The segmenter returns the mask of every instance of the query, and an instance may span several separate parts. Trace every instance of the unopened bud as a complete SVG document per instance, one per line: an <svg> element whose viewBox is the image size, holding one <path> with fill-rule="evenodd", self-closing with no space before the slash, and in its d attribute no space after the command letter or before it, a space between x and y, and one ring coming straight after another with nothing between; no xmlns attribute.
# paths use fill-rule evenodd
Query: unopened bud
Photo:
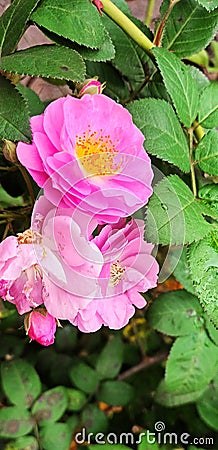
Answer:
<svg viewBox="0 0 218 450"><path fill-rule="evenodd" d="M76 84L76 88L78 92L78 96L80 99L83 95L88 94L92 95L97 94L101 94L104 88L106 83L100 83L102 82L98 81L98 77L94 77L94 78L85 80L84 83L78 83Z"/></svg>
<svg viewBox="0 0 218 450"><path fill-rule="evenodd" d="M16 149L16 144L10 140L2 139L3 143L2 150L4 157L9 161L16 164L19 163L18 158L17 160Z"/></svg>
<svg viewBox="0 0 218 450"><path fill-rule="evenodd" d="M56 319L48 313L46 309L41 307L34 310L26 315L24 321L24 326L26 333L30 338L31 340L35 340L42 345L46 346L54 344L54 337L56 329L57 323Z"/></svg>

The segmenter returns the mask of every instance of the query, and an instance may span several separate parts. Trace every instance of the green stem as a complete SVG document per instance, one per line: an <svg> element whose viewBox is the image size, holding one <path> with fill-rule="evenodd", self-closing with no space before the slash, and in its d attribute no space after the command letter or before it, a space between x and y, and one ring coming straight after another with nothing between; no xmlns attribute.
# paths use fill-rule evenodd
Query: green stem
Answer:
<svg viewBox="0 0 218 450"><path fill-rule="evenodd" d="M197 121L196 119L193 123L193 127L195 135L198 141L200 141L204 136L204 131L200 124Z"/></svg>
<svg viewBox="0 0 218 450"><path fill-rule="evenodd" d="M192 188L194 196L195 197L197 197L197 188L196 183L195 172L193 158L193 128L191 128L188 130L189 136L189 148L190 160L191 174Z"/></svg>
<svg viewBox="0 0 218 450"><path fill-rule="evenodd" d="M148 0L148 3L146 11L145 25L149 27L151 23L153 15L154 8L155 4L155 0Z"/></svg>
<svg viewBox="0 0 218 450"><path fill-rule="evenodd" d="M132 21L109 0L102 0L103 7L103 11L129 35L140 47L144 49L144 50L154 62L154 57L151 51L154 45L149 39Z"/></svg>

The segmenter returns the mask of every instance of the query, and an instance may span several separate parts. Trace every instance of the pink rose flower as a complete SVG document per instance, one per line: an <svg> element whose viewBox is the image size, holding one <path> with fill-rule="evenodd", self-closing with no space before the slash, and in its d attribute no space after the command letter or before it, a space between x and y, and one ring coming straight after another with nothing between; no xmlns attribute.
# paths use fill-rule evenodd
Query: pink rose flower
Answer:
<svg viewBox="0 0 218 450"><path fill-rule="evenodd" d="M31 340L35 340L42 345L47 346L54 344L54 336L56 331L56 327L57 323L54 317L49 314L43 307L33 311L26 316L24 321L26 332Z"/></svg>
<svg viewBox="0 0 218 450"><path fill-rule="evenodd" d="M39 186L44 188L44 195L55 205L66 208L76 208L87 212L98 220L98 223L110 223L117 222L119 218L129 216L145 204L152 193L151 183L153 176L150 159L143 147L144 137L139 129L133 124L131 114L124 108L103 94L85 95L80 99L69 96L56 100L50 104L42 115L31 118L31 123L33 138L32 144L19 143L17 147L17 154L20 161L28 170Z"/></svg>
<svg viewBox="0 0 218 450"><path fill-rule="evenodd" d="M155 259L151 254L154 245L148 243L143 240L144 225L142 220L131 220L127 225L123 219L117 224L112 226L108 225L102 228L99 235L93 239L95 243L101 251L104 258L104 264L99 277L99 286L98 297L88 304L86 308L78 312L77 317L71 322L84 332L92 332L97 330L103 325L107 326L112 329L119 329L125 326L133 315L135 311L135 307L142 308L146 305L146 301L138 292L144 292L156 286L159 267Z"/></svg>
<svg viewBox="0 0 218 450"><path fill-rule="evenodd" d="M38 234L33 234L31 230L27 230L23 233L19 233L18 237L11 236L6 238L0 245L0 296L5 300L15 304L20 315L31 310L31 308L35 308L43 302L42 297L42 285L41 270L37 263L37 259L32 245L33 239L38 240Z"/></svg>

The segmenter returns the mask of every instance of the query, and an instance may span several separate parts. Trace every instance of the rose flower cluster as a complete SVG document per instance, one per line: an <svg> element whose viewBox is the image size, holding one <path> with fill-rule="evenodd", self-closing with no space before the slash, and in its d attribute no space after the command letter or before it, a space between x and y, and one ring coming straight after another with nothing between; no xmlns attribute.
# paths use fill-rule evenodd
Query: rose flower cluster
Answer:
<svg viewBox="0 0 218 450"><path fill-rule="evenodd" d="M31 228L16 236L8 236L0 245L0 296L5 300L15 304L19 314L26 314L24 322L28 336L45 346L53 343L56 326L60 320L67 320L83 332L94 332L103 325L113 329L119 329L127 324L137 308L143 308L147 302L140 294L157 285L158 264L151 254L153 245L144 241L144 224L142 220L135 220L130 217L133 213L147 203L152 193L151 183L153 176L150 160L143 147L144 137L138 128L133 124L131 116L127 110L103 94L85 95L81 99L69 96L53 101L45 110L43 114L31 118L31 124L33 140L31 144L20 142L17 147L17 155L20 162L24 165L43 192L36 202L32 215Z"/></svg>

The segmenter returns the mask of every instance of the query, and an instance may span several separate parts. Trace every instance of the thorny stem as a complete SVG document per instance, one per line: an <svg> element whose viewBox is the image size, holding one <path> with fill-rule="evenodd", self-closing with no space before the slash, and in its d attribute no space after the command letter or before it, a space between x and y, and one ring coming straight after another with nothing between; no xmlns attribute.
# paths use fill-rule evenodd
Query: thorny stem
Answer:
<svg viewBox="0 0 218 450"><path fill-rule="evenodd" d="M155 0L148 0L148 5L147 5L145 21L145 25L149 27L150 24L152 20L155 3Z"/></svg>
<svg viewBox="0 0 218 450"><path fill-rule="evenodd" d="M26 170L21 164L17 165L23 177L27 187L31 200L32 206L34 205L35 201L35 199L33 189L28 175Z"/></svg>
<svg viewBox="0 0 218 450"><path fill-rule="evenodd" d="M162 46L161 45L164 29L169 16L172 10L176 3L177 3L181 0L170 0L170 4L164 16L157 29L154 39L154 45L158 47Z"/></svg>
<svg viewBox="0 0 218 450"><path fill-rule="evenodd" d="M155 356L149 357L145 357L142 362L134 366L122 373L118 376L118 380L123 380L128 378L134 374L146 369L151 366L160 362L166 360L166 359L168 355L167 353L160 353Z"/></svg>
<svg viewBox="0 0 218 450"><path fill-rule="evenodd" d="M188 130L189 138L189 146L190 162L191 172L192 190L195 198L196 196L197 198L197 188L196 183L195 172L193 158L193 128L191 128Z"/></svg>
<svg viewBox="0 0 218 450"><path fill-rule="evenodd" d="M123 29L141 48L143 48L150 58L154 61L154 57L151 51L154 45L149 39L132 21L109 0L102 0L103 7L103 11Z"/></svg>

